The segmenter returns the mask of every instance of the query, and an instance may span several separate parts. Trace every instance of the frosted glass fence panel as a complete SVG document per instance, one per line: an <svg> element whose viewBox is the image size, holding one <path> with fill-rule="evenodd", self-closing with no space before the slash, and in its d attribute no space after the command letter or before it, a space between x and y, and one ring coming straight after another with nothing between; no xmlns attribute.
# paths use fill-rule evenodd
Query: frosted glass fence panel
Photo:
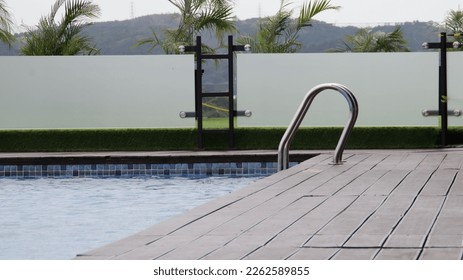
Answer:
<svg viewBox="0 0 463 280"><path fill-rule="evenodd" d="M195 127L194 119L179 119L179 111L194 109L194 57L190 55L182 56L111 56L71 57L0 57L0 82L1 86L0 103L0 129L73 128L138 128L171 127Z"/></svg>
<svg viewBox="0 0 463 280"><path fill-rule="evenodd" d="M448 54L448 104L448 109L456 109L463 110L463 53L461 52L452 52ZM454 126L463 126L463 117L449 117L449 125ZM436 101L437 103L437 96Z"/></svg>
<svg viewBox="0 0 463 280"><path fill-rule="evenodd" d="M438 70L439 58L437 53L402 53L362 54L352 53L332 54L239 54L237 67L238 77L238 106L240 110L250 109L253 113L252 118L239 118L239 126L287 126L290 122L303 98L310 89L319 84L331 82L343 84L353 91L358 100L360 110L357 126L438 126L438 117L424 118L421 113L423 109L437 109L438 83ZM317 96L302 125L309 126L343 126L347 121L349 112L347 102L340 94L328 91Z"/></svg>

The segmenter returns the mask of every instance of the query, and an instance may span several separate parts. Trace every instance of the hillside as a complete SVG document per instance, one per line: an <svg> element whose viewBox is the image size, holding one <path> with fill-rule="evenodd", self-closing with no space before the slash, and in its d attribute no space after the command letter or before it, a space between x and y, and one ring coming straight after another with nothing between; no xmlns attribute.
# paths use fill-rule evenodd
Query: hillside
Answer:
<svg viewBox="0 0 463 280"><path fill-rule="evenodd" d="M101 51L101 55L139 55L152 53L159 54L163 52L159 49L149 52L149 46L133 47L137 41L151 36L153 30L160 36L163 29L171 28L175 28L178 22L178 15L170 14L156 14L123 21L116 21L96 23L89 27L86 31L89 36L92 37L96 45ZM346 35L351 35L355 33L357 28L352 26L340 27L320 21L313 21L312 26L302 31L300 35L300 40L303 44L302 52L324 52L329 49L342 46L342 42ZM421 44L426 41L433 41L437 40L437 30L431 23L419 22L408 22L401 25L402 29L412 51L422 51ZM237 21L238 35L254 34L257 28L259 19L253 19ZM0 45L0 55L18 55L19 43L16 43L11 50L6 45ZM388 32L393 30L394 26L377 26L373 30L380 30ZM213 45L208 32L204 35L203 40L206 44ZM22 36L18 33L17 37Z"/></svg>

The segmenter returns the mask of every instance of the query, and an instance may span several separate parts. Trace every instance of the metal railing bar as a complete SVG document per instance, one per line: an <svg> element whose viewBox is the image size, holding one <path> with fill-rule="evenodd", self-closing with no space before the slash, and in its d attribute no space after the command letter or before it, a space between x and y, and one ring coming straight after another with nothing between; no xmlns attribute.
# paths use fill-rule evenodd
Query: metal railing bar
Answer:
<svg viewBox="0 0 463 280"><path fill-rule="evenodd" d="M334 164L342 164L342 155L347 143L348 138L352 131L358 116L358 103L352 92L346 87L344 85L332 83L328 83L326 84L322 84L315 87L308 92L304 98L280 142L278 150L278 170L280 171L288 168L289 164L289 147L297 131L316 96L323 91L330 89L335 90L342 94L348 102L350 114L350 118L344 128L335 150L334 152L333 161Z"/></svg>

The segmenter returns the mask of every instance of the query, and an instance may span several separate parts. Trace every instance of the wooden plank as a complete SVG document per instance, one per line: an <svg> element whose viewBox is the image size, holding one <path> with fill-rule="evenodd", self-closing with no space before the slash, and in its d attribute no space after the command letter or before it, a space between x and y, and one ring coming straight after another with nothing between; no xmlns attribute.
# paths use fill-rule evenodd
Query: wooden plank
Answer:
<svg viewBox="0 0 463 280"><path fill-rule="evenodd" d="M427 155L424 153L410 153L394 168L392 169L395 170L407 170L409 171L417 169L420 164L424 161Z"/></svg>
<svg viewBox="0 0 463 280"><path fill-rule="evenodd" d="M338 176L334 177L330 180L318 188L314 190L309 194L319 196L332 196L343 188L350 183L365 173L367 171L360 169L350 169L345 172L338 175Z"/></svg>
<svg viewBox="0 0 463 280"><path fill-rule="evenodd" d="M347 240L343 245L343 248L381 248L382 246L389 236L389 233L379 234L365 234L356 232L350 237Z"/></svg>
<svg viewBox="0 0 463 280"><path fill-rule="evenodd" d="M381 247L384 242L414 202L414 197L406 196L389 196L379 208L350 238L344 246L347 247Z"/></svg>
<svg viewBox="0 0 463 280"><path fill-rule="evenodd" d="M408 155L407 153L402 153L396 154L398 153L391 153L393 154L388 154L386 158L375 166L374 166L373 170L392 170L396 168Z"/></svg>
<svg viewBox="0 0 463 280"><path fill-rule="evenodd" d="M462 196L449 196L446 201L438 218L431 231L430 236L426 245L428 247L462 247L463 245L463 198Z"/></svg>
<svg viewBox="0 0 463 280"><path fill-rule="evenodd" d="M338 191L337 195L360 195L366 192L367 188L368 189L380 180L388 171L385 170L372 169L374 170L369 170Z"/></svg>
<svg viewBox="0 0 463 280"><path fill-rule="evenodd" d="M280 200L276 199L260 207L253 209L252 213L248 212L229 221L209 232L208 235L221 235L226 234L232 236L236 236L244 234L266 236L269 240L290 226L296 221L320 205L326 198L318 197L304 197L288 205L281 205ZM277 209L279 211L270 211L273 209ZM262 216L265 212L266 216Z"/></svg>
<svg viewBox="0 0 463 280"><path fill-rule="evenodd" d="M273 238L285 230L297 221L312 211L327 199L323 197L303 197L290 205L280 211L274 215L262 221L251 228L245 232L245 234L258 235L265 235Z"/></svg>
<svg viewBox="0 0 463 280"><path fill-rule="evenodd" d="M247 257L248 255L264 246L283 232L293 224L322 203L327 198L317 197L305 197L288 206L272 216L260 221L255 221L253 226L243 226L243 224L248 225L250 224L249 220L253 220L247 215L243 216L242 219L237 219L225 227L221 227L209 233L210 235L225 234L230 235L237 234L238 236L215 251L208 258L221 255L224 251L233 251L235 255L234 256L239 259ZM244 248L241 250L236 249L237 244L247 243L248 244L251 242L257 247ZM270 250L274 251L277 249L272 249Z"/></svg>
<svg viewBox="0 0 463 280"><path fill-rule="evenodd" d="M339 248L343 247L343 244L348 240L349 236L350 235L342 234L314 234L306 243L303 247L310 248Z"/></svg>
<svg viewBox="0 0 463 280"><path fill-rule="evenodd" d="M379 249L372 248L374 249L364 248L360 248L362 249L342 249L331 259L334 260L369 260L373 259L378 253Z"/></svg>
<svg viewBox="0 0 463 280"><path fill-rule="evenodd" d="M422 260L462 260L463 252L462 248L427 248L425 249L424 249L419 259Z"/></svg>
<svg viewBox="0 0 463 280"><path fill-rule="evenodd" d="M311 247L341 247L347 240L374 212L381 205L385 198L386 197L360 197L352 203L347 209L340 213L331 221L311 238L304 246Z"/></svg>
<svg viewBox="0 0 463 280"><path fill-rule="evenodd" d="M117 260L153 260L159 258L178 247L189 242L191 238L188 238L184 236L173 236L169 235L162 238L150 244L143 246L137 247L127 252L116 256L110 259Z"/></svg>
<svg viewBox="0 0 463 280"><path fill-rule="evenodd" d="M303 246L303 245L313 236L305 233L301 233L293 231L285 231L279 234L264 246L269 247L292 247L299 248Z"/></svg>
<svg viewBox="0 0 463 280"><path fill-rule="evenodd" d="M365 155L360 157L353 157L349 162L349 164L337 165L329 165L329 168L324 169L319 173L315 176L311 177L310 179L303 182L299 185L289 191L296 191L301 194L306 195L319 195L316 190L318 189L329 181L337 177L355 167L356 163L359 161L363 160L367 157Z"/></svg>
<svg viewBox="0 0 463 280"><path fill-rule="evenodd" d="M443 196L447 195L452 184L457 174L457 170L438 169L432 176L426 184L422 190L421 195L432 195Z"/></svg>
<svg viewBox="0 0 463 280"><path fill-rule="evenodd" d="M393 234L388 237L386 242L383 246L383 248L414 248L419 249L423 247L425 242L426 242L427 235L425 234Z"/></svg>
<svg viewBox="0 0 463 280"><path fill-rule="evenodd" d="M303 234L312 235L317 233L327 224L335 217L341 212L345 210L356 198L351 196L345 196L343 197L331 197L323 203L303 217L296 221L282 233Z"/></svg>
<svg viewBox="0 0 463 280"><path fill-rule="evenodd" d="M426 156L422 162L420 162L416 169L429 169L434 170L438 169L441 164L444 160L446 156L446 154L442 153L431 153L429 154L423 154L426 155Z"/></svg>
<svg viewBox="0 0 463 280"><path fill-rule="evenodd" d="M389 171L370 187L364 192L364 195L370 195L368 196L379 195L386 196L392 193L397 186L407 177L410 171L406 170L392 170Z"/></svg>
<svg viewBox="0 0 463 280"><path fill-rule="evenodd" d="M366 170L364 171L370 170L382 162L386 159L388 155L387 154L377 153L372 153L374 154L369 154L369 156L364 160L357 163L354 168L357 169ZM348 164L351 162L347 161L343 164Z"/></svg>
<svg viewBox="0 0 463 280"><path fill-rule="evenodd" d="M463 154L459 153L456 154L452 153L447 153L445 158L444 160L439 167L439 169L443 169L460 170L463 164Z"/></svg>
<svg viewBox="0 0 463 280"><path fill-rule="evenodd" d="M285 185L282 184L282 192L276 195L286 197L295 200L303 196L313 196L312 192L320 187L327 182L343 173L344 173L351 169L356 167L356 163L360 162L365 160L370 155L364 155L360 156L354 156L349 159L349 164L337 165L328 164L324 163L320 164L316 167L312 167L308 169L300 172L304 174L308 173L310 174L306 175L307 179L297 184L293 184L293 187L288 187L287 181L283 182ZM312 173L316 173L312 176L308 176Z"/></svg>
<svg viewBox="0 0 463 280"><path fill-rule="evenodd" d="M463 196L463 173L460 169L452 186L450 189L449 194L451 196Z"/></svg>
<svg viewBox="0 0 463 280"><path fill-rule="evenodd" d="M286 247L284 246L274 247L265 246L258 249L252 253L243 258L245 260L284 260L288 258L294 254L299 250L299 247Z"/></svg>
<svg viewBox="0 0 463 280"><path fill-rule="evenodd" d="M397 249L381 249L377 256L374 258L377 260L415 260L419 257L421 250L422 249L401 249L395 248Z"/></svg>
<svg viewBox="0 0 463 280"><path fill-rule="evenodd" d="M153 236L135 235L132 236L128 237L112 243L85 253L76 256L80 259L84 259L87 257L91 256L94 258L104 259L113 258L119 255L132 251L134 248L146 246L148 244L153 242L163 237L161 236Z"/></svg>
<svg viewBox="0 0 463 280"><path fill-rule="evenodd" d="M369 155L363 159L356 162L354 161L354 157L348 162L342 165L336 166L333 167L332 172L338 172L332 175L327 182L313 190L310 194L313 195L332 195L345 187L364 174L364 173L369 172L375 176L381 172L373 171L374 172L369 171L380 162L383 161L386 155ZM352 184L351 187L355 186L357 184Z"/></svg>
<svg viewBox="0 0 463 280"><path fill-rule="evenodd" d="M301 248L293 255L288 258L290 260L328 260L330 259L340 250L336 248Z"/></svg>
<svg viewBox="0 0 463 280"><path fill-rule="evenodd" d="M322 234L326 235L333 234L349 234L360 227L378 208L382 204L386 197L371 197L361 196L352 203L348 208L341 212L331 221L316 234Z"/></svg>
<svg viewBox="0 0 463 280"><path fill-rule="evenodd" d="M445 248L452 247L456 248L463 247L463 233L460 232L459 234L451 234L445 233L441 234L431 233L427 240L425 247L432 248Z"/></svg>
<svg viewBox="0 0 463 280"><path fill-rule="evenodd" d="M392 196L399 195L406 195L415 197L422 189L434 172L434 170L430 169L423 169L419 170L414 170L408 174L406 178L400 183L398 187L394 189L390 195Z"/></svg>
<svg viewBox="0 0 463 280"><path fill-rule="evenodd" d="M207 255L201 259L208 260L239 260L245 257L252 252L263 245L261 238L238 238L233 240L228 243L223 247L221 247Z"/></svg>
<svg viewBox="0 0 463 280"><path fill-rule="evenodd" d="M420 248L424 246L424 242L426 237L429 233L438 215L444 201L444 197L436 196L419 196L412 207L391 234L383 247L390 247L394 248L401 247L416 247Z"/></svg>
<svg viewBox="0 0 463 280"><path fill-rule="evenodd" d="M311 236L306 234L296 234L292 232L287 232L288 231L279 234L263 246L257 249L245 257L244 259L249 260L283 260L288 258L297 252L299 249Z"/></svg>
<svg viewBox="0 0 463 280"><path fill-rule="evenodd" d="M179 246L165 254L156 259L161 260L197 260L202 258L206 256L212 252L223 246L230 238L229 236L217 236L209 235L207 236L203 236L197 239Z"/></svg>

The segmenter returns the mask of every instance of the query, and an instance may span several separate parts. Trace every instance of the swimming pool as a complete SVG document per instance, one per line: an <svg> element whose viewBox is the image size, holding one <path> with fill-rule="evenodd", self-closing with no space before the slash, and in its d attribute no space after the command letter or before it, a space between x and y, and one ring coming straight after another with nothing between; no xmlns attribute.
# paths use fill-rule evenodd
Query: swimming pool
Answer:
<svg viewBox="0 0 463 280"><path fill-rule="evenodd" d="M47 259L71 259L78 253L84 252L128 236L179 213L248 185L263 176L243 177L230 177L232 176L194 178L145 176L137 178L107 178L103 179L89 178L51 178L29 179L0 179L0 259L6 260Z"/></svg>

